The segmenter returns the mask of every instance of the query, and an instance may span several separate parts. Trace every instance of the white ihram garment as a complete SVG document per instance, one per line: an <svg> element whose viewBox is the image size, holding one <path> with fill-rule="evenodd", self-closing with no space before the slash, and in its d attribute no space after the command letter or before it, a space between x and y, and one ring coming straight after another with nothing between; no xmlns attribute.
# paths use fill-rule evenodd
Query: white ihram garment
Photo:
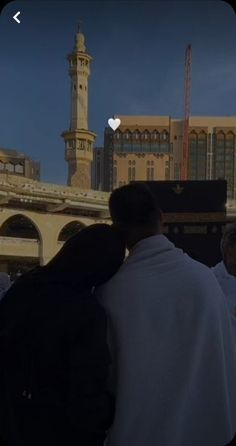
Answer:
<svg viewBox="0 0 236 446"><path fill-rule="evenodd" d="M235 345L236 343L236 277L228 273L228 272L223 261L221 261L214 267L212 269L225 295L227 304L229 308L230 312L231 320L233 329L234 339Z"/></svg>
<svg viewBox="0 0 236 446"><path fill-rule="evenodd" d="M223 446L230 442L236 432L236 367L232 333L229 315L224 296L212 271L205 266L195 261L178 249L162 234L144 239L135 245L126 261L115 276L99 290L100 300L105 308L109 318L111 342L116 373L115 381L116 407L114 422L108 437L107 446Z"/></svg>

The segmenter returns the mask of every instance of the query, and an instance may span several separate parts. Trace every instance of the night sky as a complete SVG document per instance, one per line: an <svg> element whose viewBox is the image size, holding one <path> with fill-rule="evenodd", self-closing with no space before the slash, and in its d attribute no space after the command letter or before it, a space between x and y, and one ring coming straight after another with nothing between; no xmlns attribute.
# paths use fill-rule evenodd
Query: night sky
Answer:
<svg viewBox="0 0 236 446"><path fill-rule="evenodd" d="M120 114L167 115L182 118L183 112L184 55L186 46L191 42L193 50L192 94L191 115L229 116L236 115L236 15L231 7L223 1L128 1L102 1L14 2L5 7L0 17L0 147L16 149L41 162L41 177L43 181L66 184L67 166L64 160L64 142L60 135L69 128L70 98L70 84L66 55L72 51L77 24L81 21L86 40L87 51L93 58L89 88L89 128L98 135L96 145L103 145L103 131L109 117ZM21 24L17 24L11 17L20 10Z"/></svg>

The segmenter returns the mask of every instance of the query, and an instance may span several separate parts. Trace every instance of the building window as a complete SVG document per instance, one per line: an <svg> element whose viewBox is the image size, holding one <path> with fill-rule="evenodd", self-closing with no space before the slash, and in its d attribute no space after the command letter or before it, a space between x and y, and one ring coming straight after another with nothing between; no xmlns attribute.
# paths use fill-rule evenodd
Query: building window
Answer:
<svg viewBox="0 0 236 446"><path fill-rule="evenodd" d="M128 169L128 180L130 183L132 176L132 169L130 166Z"/></svg>
<svg viewBox="0 0 236 446"><path fill-rule="evenodd" d="M153 181L154 179L154 167L147 167L146 173L147 177L148 182L149 181Z"/></svg>
<svg viewBox="0 0 236 446"><path fill-rule="evenodd" d="M82 84L80 84L79 87L82 91Z"/></svg>
<svg viewBox="0 0 236 446"><path fill-rule="evenodd" d="M202 131L202 132L199 133L198 138L198 146L202 146L206 145L207 141L207 137L206 133Z"/></svg>
<svg viewBox="0 0 236 446"><path fill-rule="evenodd" d="M132 181L135 181L136 171L135 167L132 167Z"/></svg>
<svg viewBox="0 0 236 446"><path fill-rule="evenodd" d="M220 147L218 148L223 148L224 146L225 140L225 136L223 132L219 132L218 134L217 132L216 138L216 142L217 148Z"/></svg>
<svg viewBox="0 0 236 446"><path fill-rule="evenodd" d="M20 164L16 164L15 167L15 172L21 174L23 174L24 170L23 165L19 163Z"/></svg>
<svg viewBox="0 0 236 446"><path fill-rule="evenodd" d="M142 140L146 140L146 142L149 138L149 132L146 130L142 133L141 138Z"/></svg>
<svg viewBox="0 0 236 446"><path fill-rule="evenodd" d="M154 130L151 136L153 140L159 140L159 132L156 130Z"/></svg>
<svg viewBox="0 0 236 446"><path fill-rule="evenodd" d="M10 163L7 163L6 166L6 170L10 172L14 172L14 164Z"/></svg>

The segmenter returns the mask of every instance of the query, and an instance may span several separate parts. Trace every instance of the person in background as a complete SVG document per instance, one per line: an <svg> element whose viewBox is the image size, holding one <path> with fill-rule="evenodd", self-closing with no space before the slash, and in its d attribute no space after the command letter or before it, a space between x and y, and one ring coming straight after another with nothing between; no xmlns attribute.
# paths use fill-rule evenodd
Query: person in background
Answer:
<svg viewBox="0 0 236 446"><path fill-rule="evenodd" d="M124 243L115 229L105 224L95 224L84 229L67 241L57 255L45 266L36 268L20 277L12 286L0 302L0 436L14 446L102 446L106 435L106 431L112 422L114 410L114 400L107 388L107 377L110 359L107 343L106 316L104 310L97 301L93 291L95 287L105 282L116 272L123 262L125 251Z"/></svg>
<svg viewBox="0 0 236 446"><path fill-rule="evenodd" d="M114 190L110 196L109 207L114 226L123 232L130 254L114 277L98 290L98 296L108 315L110 343L114 361L114 369L111 383L116 399L115 418L107 439L107 446L224 446L233 440L236 430L236 359L229 314L224 296L212 271L204 265L192 259L180 249L176 248L161 232L162 222L161 212L150 189L144 183L133 183Z"/></svg>
<svg viewBox="0 0 236 446"><path fill-rule="evenodd" d="M226 225L221 242L222 261L217 264L212 269L225 295L226 299L230 312L234 336L235 342L236 345L236 222Z"/></svg>
<svg viewBox="0 0 236 446"><path fill-rule="evenodd" d="M3 272L0 272L0 301L4 295L11 285L11 282L9 277L7 273Z"/></svg>

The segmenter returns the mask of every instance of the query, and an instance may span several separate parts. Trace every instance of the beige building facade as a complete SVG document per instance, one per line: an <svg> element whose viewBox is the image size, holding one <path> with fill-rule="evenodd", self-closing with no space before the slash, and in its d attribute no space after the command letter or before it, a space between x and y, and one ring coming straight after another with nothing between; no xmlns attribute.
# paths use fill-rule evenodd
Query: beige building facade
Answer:
<svg viewBox="0 0 236 446"><path fill-rule="evenodd" d="M173 118L166 116L119 116L121 123L120 127L114 132L109 128L105 128L104 145L104 172L103 189L108 191L134 180L177 180L181 178L182 151L183 137L183 120ZM188 180L226 179L228 186L228 200L236 200L236 117L192 117L189 122L189 141Z"/></svg>
<svg viewBox="0 0 236 446"><path fill-rule="evenodd" d="M58 251L67 239L84 227L96 223L111 223L108 207L109 193L63 186L39 182L13 175L0 174L0 271L4 271L10 274L22 273L38 265L45 265ZM228 207L227 212L227 218L215 214L213 219L209 213L195 215L191 214L164 214L164 233L168 235L174 234L179 231L179 226L185 222L184 231L191 229L191 233L198 234L198 230L206 228L207 223L211 222L212 231L217 230L217 225L221 218L225 221L236 220L236 208Z"/></svg>
<svg viewBox="0 0 236 446"><path fill-rule="evenodd" d="M172 161L172 157L170 140L170 118L167 116L119 116L121 123L120 127L114 132L109 128L105 128L104 145L104 190L108 191L120 186L136 180L170 180L170 169Z"/></svg>
<svg viewBox="0 0 236 446"><path fill-rule="evenodd" d="M40 163L33 160L24 154L12 149L0 148L0 173L6 173L11 176L12 174L32 179L39 181L40 179Z"/></svg>
<svg viewBox="0 0 236 446"><path fill-rule="evenodd" d="M96 223L109 222L108 201L108 194L100 192L39 182L12 175L0 174L0 271L5 271L9 273L15 273L19 270L23 272L34 266L46 264L56 253L67 239L83 227Z"/></svg>

